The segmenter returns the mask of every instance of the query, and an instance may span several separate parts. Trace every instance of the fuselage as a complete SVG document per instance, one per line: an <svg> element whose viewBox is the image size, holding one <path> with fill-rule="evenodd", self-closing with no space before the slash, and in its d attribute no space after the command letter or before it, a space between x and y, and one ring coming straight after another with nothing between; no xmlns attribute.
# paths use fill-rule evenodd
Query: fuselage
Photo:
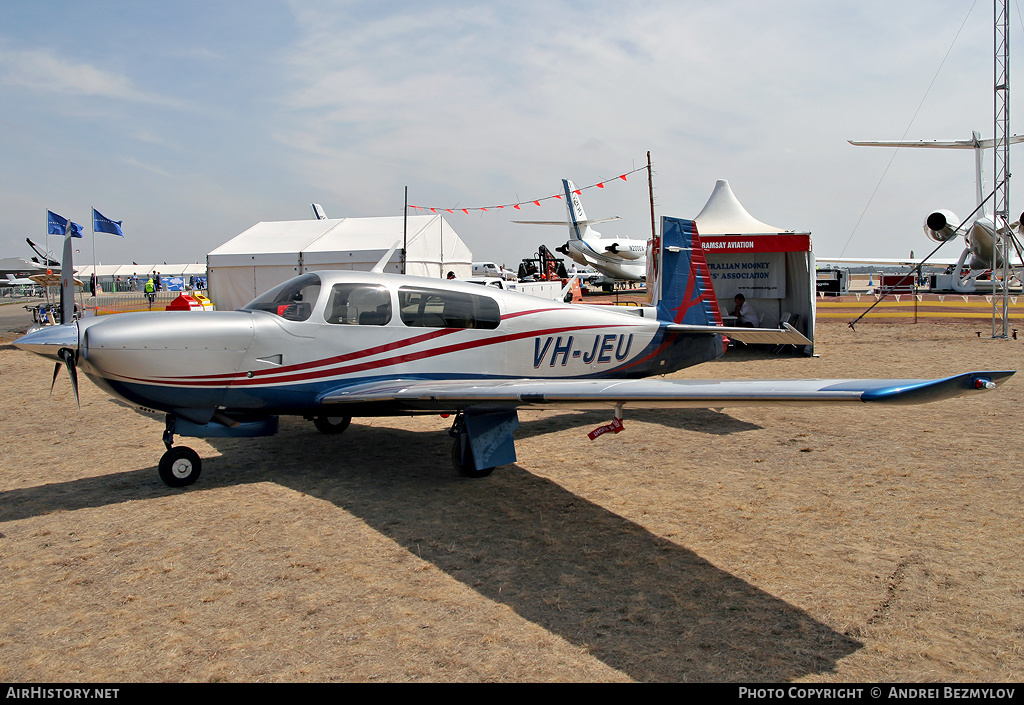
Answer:
<svg viewBox="0 0 1024 705"><path fill-rule="evenodd" d="M584 266L592 266L615 279L631 281L639 281L646 278L646 242L634 240L613 240L609 238L589 237L585 239L570 239L567 243L567 254L576 262ZM619 244L622 254L613 254L606 250L607 245Z"/></svg>
<svg viewBox="0 0 1024 705"><path fill-rule="evenodd" d="M721 356L723 349L720 335L683 336L667 332L665 322L616 310L576 306L464 283L360 272L331 271L305 274L277 287L239 311L124 314L79 322L79 369L103 387L131 403L203 422L216 411L267 414L307 414L324 394L363 382L393 379L637 378L669 372ZM401 413L400 408L376 408L372 413Z"/></svg>

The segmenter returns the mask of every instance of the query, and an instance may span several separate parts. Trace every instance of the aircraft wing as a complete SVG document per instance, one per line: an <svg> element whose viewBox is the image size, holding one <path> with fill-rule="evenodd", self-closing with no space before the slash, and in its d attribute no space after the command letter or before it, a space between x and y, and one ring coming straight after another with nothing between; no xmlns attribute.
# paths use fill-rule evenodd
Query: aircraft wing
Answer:
<svg viewBox="0 0 1024 705"><path fill-rule="evenodd" d="M799 405L845 402L877 402L893 404L920 404L993 388L1013 375L1014 371L969 372L941 379L721 380L647 379L517 379L383 380L339 388L322 394L318 401L341 412L346 404L396 403L410 409L449 411L474 406L541 408L557 406L583 409L600 408L621 404L637 408L711 408L784 404Z"/></svg>
<svg viewBox="0 0 1024 705"><path fill-rule="evenodd" d="M958 258L932 258L924 262L918 260L894 258L868 258L846 257L833 258L825 257L816 257L815 261L819 263L823 262L827 263L848 264L869 264L893 266L904 266L915 268L919 265L926 267L933 267L954 265L958 264Z"/></svg>

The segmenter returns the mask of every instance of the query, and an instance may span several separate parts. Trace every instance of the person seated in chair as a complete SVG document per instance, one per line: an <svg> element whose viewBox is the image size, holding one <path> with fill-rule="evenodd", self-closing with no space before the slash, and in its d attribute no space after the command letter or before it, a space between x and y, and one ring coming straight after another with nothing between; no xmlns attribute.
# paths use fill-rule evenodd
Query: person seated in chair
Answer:
<svg viewBox="0 0 1024 705"><path fill-rule="evenodd" d="M756 328L759 324L759 317L750 304L745 301L745 296L741 293L737 293L734 298L735 307L731 314L737 318L736 326L743 327Z"/></svg>

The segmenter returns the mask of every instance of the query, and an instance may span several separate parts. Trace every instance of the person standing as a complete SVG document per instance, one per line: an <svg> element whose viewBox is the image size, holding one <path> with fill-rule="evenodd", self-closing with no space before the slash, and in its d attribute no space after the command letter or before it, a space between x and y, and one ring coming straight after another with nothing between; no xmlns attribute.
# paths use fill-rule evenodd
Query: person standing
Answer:
<svg viewBox="0 0 1024 705"><path fill-rule="evenodd" d="M144 287L150 310L151 310L155 299L156 284L152 276L146 281L146 282Z"/></svg>

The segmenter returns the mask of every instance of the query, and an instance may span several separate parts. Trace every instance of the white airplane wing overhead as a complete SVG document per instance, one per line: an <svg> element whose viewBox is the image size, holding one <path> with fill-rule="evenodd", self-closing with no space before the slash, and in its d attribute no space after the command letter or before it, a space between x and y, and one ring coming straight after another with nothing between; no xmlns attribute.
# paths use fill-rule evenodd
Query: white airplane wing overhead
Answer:
<svg viewBox="0 0 1024 705"><path fill-rule="evenodd" d="M942 140L920 141L880 140L871 141L859 140L847 140L851 145L858 146L909 147L918 148L970 149L983 148L992 148L995 144L995 140L991 139L983 140ZM1024 135L1013 135L1008 140L1009 144L1016 144L1024 142Z"/></svg>
<svg viewBox="0 0 1024 705"><path fill-rule="evenodd" d="M785 404L800 405L843 402L878 402L894 404L915 404L935 401L993 388L1013 375L1013 370L967 373L941 379L722 380L609 379L421 380L384 380L345 387L323 393L318 401L325 405L337 405L339 411L348 403L386 403L406 405L411 409L453 410L471 406L603 408L618 404L639 408L710 408Z"/></svg>

